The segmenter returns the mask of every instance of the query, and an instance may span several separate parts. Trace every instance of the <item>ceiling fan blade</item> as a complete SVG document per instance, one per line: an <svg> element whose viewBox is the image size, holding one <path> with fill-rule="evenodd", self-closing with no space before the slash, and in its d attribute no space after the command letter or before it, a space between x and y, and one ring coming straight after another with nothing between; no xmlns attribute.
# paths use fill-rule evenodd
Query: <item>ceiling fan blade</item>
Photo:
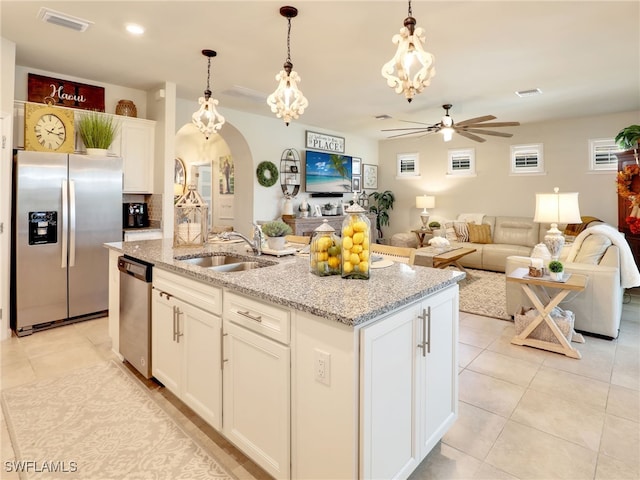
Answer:
<svg viewBox="0 0 640 480"><path fill-rule="evenodd" d="M486 135L490 135L502 137L511 137L514 135L513 134L505 132L499 132L488 130L479 129L471 128L465 128L461 131L472 133Z"/></svg>
<svg viewBox="0 0 640 480"><path fill-rule="evenodd" d="M432 133L431 131L427 130L423 130L422 132L416 131L409 132L393 135L392 135L386 138L394 138L422 133L428 134Z"/></svg>
<svg viewBox="0 0 640 480"><path fill-rule="evenodd" d="M519 126L521 122L492 122L488 123L480 123L473 125L462 125L464 126L472 128L476 126L479 127L498 127L515 126Z"/></svg>
<svg viewBox="0 0 640 480"><path fill-rule="evenodd" d="M457 133L464 137L468 138L477 142L483 142L487 141L485 139L478 136L470 133L463 130L456 130Z"/></svg>
<svg viewBox="0 0 640 480"><path fill-rule="evenodd" d="M461 122L455 123L456 126L463 126L487 121L496 119L496 117L492 115L485 115L485 116L468 119Z"/></svg>
<svg viewBox="0 0 640 480"><path fill-rule="evenodd" d="M407 123L411 123L430 126L435 126L435 125L423 122L412 121L402 120L398 120L401 122Z"/></svg>
<svg viewBox="0 0 640 480"><path fill-rule="evenodd" d="M383 129L380 131L407 131L411 130L418 131L422 130L423 131L431 131L433 127L412 127L410 128L399 128Z"/></svg>

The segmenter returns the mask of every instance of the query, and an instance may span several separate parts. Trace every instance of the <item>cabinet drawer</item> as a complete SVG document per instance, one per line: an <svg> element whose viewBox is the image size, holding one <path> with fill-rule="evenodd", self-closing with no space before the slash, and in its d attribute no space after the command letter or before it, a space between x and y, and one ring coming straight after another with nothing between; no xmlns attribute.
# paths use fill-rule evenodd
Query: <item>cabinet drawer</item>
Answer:
<svg viewBox="0 0 640 480"><path fill-rule="evenodd" d="M185 302L204 310L217 315L222 315L222 289L214 286L209 285L178 275L156 268L153 269L153 284L154 288L165 291Z"/></svg>
<svg viewBox="0 0 640 480"><path fill-rule="evenodd" d="M289 344L290 340L290 314L289 310L282 308L250 298L227 291L225 291L224 298L224 312L223 317L226 319L284 344Z"/></svg>

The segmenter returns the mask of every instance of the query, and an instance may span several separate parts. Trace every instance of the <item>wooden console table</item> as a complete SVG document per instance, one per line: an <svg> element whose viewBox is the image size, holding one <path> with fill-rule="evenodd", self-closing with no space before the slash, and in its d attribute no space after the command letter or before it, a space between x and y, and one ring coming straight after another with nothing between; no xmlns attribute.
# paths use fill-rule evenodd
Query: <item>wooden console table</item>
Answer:
<svg viewBox="0 0 640 480"><path fill-rule="evenodd" d="M586 287L588 279L585 275L572 274L566 282L559 282L546 279L528 277L528 268L517 268L505 278L509 282L515 282L520 284L525 293L531 301L538 312L538 316L518 335L511 340L511 344L530 346L563 354L572 358L581 359L581 354L568 341L562 333L550 315L551 311L572 291L579 292L583 291ZM544 320L559 342L559 343L548 342L528 337ZM536 286L542 289L548 298L543 301L534 290ZM557 293L551 299L551 294L547 293L547 288L558 289ZM583 343L584 339L578 334L576 342Z"/></svg>
<svg viewBox="0 0 640 480"><path fill-rule="evenodd" d="M328 219L328 224L335 229L337 234L341 235L342 224L346 216L340 215L338 216L306 217L283 218L283 221L291 227L294 235L312 236L315 229L321 225L324 219ZM370 240L373 244L377 238L376 231L376 215L371 213L367 215L371 223Z"/></svg>

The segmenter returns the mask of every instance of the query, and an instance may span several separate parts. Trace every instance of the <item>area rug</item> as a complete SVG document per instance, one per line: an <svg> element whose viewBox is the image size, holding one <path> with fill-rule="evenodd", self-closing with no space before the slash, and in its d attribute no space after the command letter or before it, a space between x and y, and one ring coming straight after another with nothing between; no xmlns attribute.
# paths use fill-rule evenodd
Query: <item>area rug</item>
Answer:
<svg viewBox="0 0 640 480"><path fill-rule="evenodd" d="M459 310L465 312L507 320L512 319L506 309L506 285L505 274L496 272L468 269L468 274L466 278L460 282L460 303Z"/></svg>
<svg viewBox="0 0 640 480"><path fill-rule="evenodd" d="M77 370L61 378L48 379L2 391L2 406L16 456L16 461L3 461L3 468L18 471L20 479L89 479L93 480L124 479L234 479L216 461L182 430L150 396L145 387L112 360L88 368Z"/></svg>

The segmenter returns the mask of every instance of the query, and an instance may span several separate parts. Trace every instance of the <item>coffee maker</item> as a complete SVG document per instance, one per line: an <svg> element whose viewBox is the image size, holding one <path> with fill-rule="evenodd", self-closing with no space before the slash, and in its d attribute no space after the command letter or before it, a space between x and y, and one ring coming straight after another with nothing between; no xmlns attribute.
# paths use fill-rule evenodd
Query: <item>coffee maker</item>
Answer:
<svg viewBox="0 0 640 480"><path fill-rule="evenodd" d="M148 208L146 203L123 203L123 228L144 228L149 226Z"/></svg>

